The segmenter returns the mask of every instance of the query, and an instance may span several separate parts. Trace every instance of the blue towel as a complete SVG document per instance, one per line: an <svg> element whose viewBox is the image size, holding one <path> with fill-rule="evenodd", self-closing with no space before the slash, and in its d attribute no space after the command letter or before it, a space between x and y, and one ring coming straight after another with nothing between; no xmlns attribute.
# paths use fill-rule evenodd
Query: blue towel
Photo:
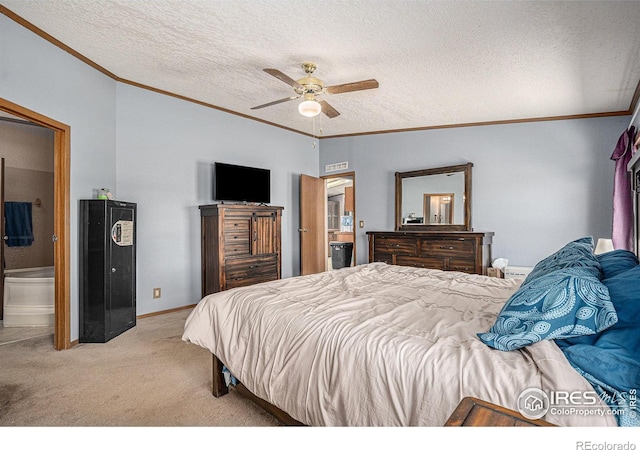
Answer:
<svg viewBox="0 0 640 450"><path fill-rule="evenodd" d="M5 232L8 239L5 241L9 247L13 247L30 246L34 240L32 224L32 204L28 202L5 202Z"/></svg>

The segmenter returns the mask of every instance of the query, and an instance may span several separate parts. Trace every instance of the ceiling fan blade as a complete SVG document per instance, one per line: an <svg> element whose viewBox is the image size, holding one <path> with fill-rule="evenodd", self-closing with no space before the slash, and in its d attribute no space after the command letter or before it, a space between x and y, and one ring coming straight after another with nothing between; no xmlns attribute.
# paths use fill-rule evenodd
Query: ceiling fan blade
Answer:
<svg viewBox="0 0 640 450"><path fill-rule="evenodd" d="M379 87L379 83L374 79L370 79L361 81L336 85L326 87L326 91L330 94L336 94L355 91L362 90L377 88Z"/></svg>
<svg viewBox="0 0 640 450"><path fill-rule="evenodd" d="M265 68L264 71L269 74L277 78L295 88L303 89L303 86L285 74L280 71L276 69L269 68Z"/></svg>
<svg viewBox="0 0 640 450"><path fill-rule="evenodd" d="M252 107L251 110L261 109L262 108L274 105L281 103L299 98L299 96L291 96L293 97L288 97L264 104Z"/></svg>
<svg viewBox="0 0 640 450"><path fill-rule="evenodd" d="M318 102L320 103L322 112L330 118L338 117L341 114L327 102L324 100L319 100Z"/></svg>

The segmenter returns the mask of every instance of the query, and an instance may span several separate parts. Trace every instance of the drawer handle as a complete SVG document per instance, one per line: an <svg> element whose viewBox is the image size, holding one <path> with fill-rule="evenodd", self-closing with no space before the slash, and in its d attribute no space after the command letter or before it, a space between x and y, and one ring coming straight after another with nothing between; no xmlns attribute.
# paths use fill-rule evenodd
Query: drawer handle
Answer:
<svg viewBox="0 0 640 450"><path fill-rule="evenodd" d="M451 246L446 247L448 246L440 246L440 249L445 249L452 250L455 248Z"/></svg>

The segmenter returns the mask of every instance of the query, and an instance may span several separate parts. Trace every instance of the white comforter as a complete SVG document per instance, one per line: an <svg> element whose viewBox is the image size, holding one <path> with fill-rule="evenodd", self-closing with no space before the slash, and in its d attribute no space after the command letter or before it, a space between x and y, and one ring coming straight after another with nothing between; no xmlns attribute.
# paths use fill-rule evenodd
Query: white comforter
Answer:
<svg viewBox="0 0 640 450"><path fill-rule="evenodd" d="M203 298L186 321L183 340L210 349L250 391L288 413L299 422L317 426L442 426L463 397L472 396L517 410L517 398L525 388L535 387L548 391L593 391L588 382L573 370L558 347L551 341L541 342L519 351L506 352L490 349L477 338L476 333L488 330L505 301L518 286L516 281L482 276L373 263L307 276L290 278L216 293ZM548 415L544 419L559 425L616 425L612 416Z"/></svg>

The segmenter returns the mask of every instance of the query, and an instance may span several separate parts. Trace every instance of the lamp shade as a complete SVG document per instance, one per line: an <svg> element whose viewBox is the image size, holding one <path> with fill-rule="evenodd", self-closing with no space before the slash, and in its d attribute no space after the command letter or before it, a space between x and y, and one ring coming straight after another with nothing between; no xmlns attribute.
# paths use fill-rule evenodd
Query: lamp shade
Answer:
<svg viewBox="0 0 640 450"><path fill-rule="evenodd" d="M599 238L597 242L596 246L594 250L594 254L601 254L609 252L614 250L614 247L611 239L607 239Z"/></svg>
<svg viewBox="0 0 640 450"><path fill-rule="evenodd" d="M321 111L321 105L317 101L313 100L307 100L300 103L298 108L300 113L304 116L309 117L313 117L318 115Z"/></svg>

